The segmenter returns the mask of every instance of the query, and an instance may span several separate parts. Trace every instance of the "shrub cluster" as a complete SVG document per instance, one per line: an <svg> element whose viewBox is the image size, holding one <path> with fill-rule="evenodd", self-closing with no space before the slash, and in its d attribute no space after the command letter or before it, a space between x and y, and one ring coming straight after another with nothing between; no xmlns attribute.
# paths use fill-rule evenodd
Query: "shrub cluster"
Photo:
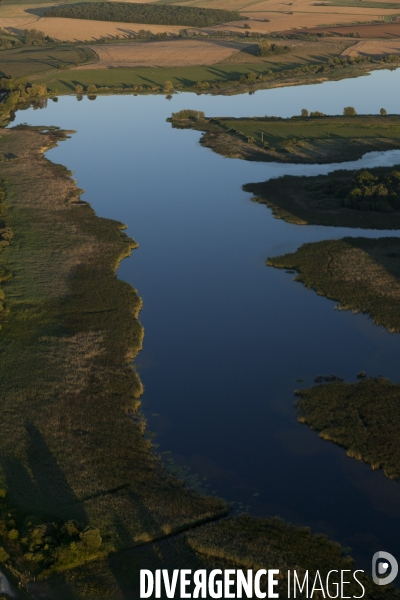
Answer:
<svg viewBox="0 0 400 600"><path fill-rule="evenodd" d="M202 111L188 109L184 109L171 115L172 120L198 119L201 119L205 117L205 113Z"/></svg>
<svg viewBox="0 0 400 600"><path fill-rule="evenodd" d="M328 179L328 181L309 184L305 187L310 197L315 199L328 198L335 198L341 201L341 205L347 208L358 210L385 212L392 212L400 210L400 171L394 170L386 175L373 174L367 170L355 171L351 179Z"/></svg>
<svg viewBox="0 0 400 600"><path fill-rule="evenodd" d="M28 84L25 79L21 78L16 79L4 77L0 79L0 96L4 96L4 101L0 103L0 118L7 118L16 107L18 103L21 103L31 99L42 98L48 95L48 91L45 84Z"/></svg>
<svg viewBox="0 0 400 600"><path fill-rule="evenodd" d="M259 43L259 56L279 55L288 53L292 49L288 46L284 46L279 44L272 43L268 40L264 40Z"/></svg>
<svg viewBox="0 0 400 600"><path fill-rule="evenodd" d="M60 571L76 566L101 555L102 539L99 530L91 527L86 527L75 520L63 522L46 521L36 515L25 518L9 505L6 490L0 489L0 563L7 563L11 558L13 563L32 573L38 574L43 572Z"/></svg>

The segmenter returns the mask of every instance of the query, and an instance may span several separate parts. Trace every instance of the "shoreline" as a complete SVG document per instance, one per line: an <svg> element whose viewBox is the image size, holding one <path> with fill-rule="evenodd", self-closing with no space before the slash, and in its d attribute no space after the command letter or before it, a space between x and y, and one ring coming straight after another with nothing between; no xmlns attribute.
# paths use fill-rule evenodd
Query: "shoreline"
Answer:
<svg viewBox="0 0 400 600"><path fill-rule="evenodd" d="M143 330L136 318L142 304L136 290L116 277L115 268L137 245L122 232L123 224L96 216L89 204L82 201L69 170L46 159L43 153L66 136L64 131L23 126L1 131L0 148L8 151L0 170L6 181L7 224L14 234L10 244L5 244L0 260L7 273L1 334L4 350L0 355L0 389L5 389L0 426L0 514L13 514L13 522L0 534L2 551L10 556L4 562L31 598L52 600L96 598L122 600L138 592L138 569L176 567L180 564L194 568L246 568L264 564L265 556L260 548L271 547L268 562L290 568L305 567L315 572L323 555L323 567L351 568L352 560L340 545L300 527L272 518L254 518L244 514L224 519L230 508L221 500L193 492L165 471L148 440L142 437L147 423L139 411L142 386L130 362L141 346ZM376 598L395 599L393 590L380 590ZM36 540L34 548L27 554L24 539ZM46 549L44 536L50 534L55 543ZM362 580L368 589L373 585L368 575ZM304 557L304 546L313 551ZM69 550L72 538L76 550Z"/></svg>

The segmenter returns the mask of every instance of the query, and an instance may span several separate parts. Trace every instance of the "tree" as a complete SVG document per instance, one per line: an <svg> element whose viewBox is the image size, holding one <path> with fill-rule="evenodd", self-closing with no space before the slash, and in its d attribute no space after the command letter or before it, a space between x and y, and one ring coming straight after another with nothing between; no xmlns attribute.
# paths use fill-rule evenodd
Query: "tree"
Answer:
<svg viewBox="0 0 400 600"><path fill-rule="evenodd" d="M346 116L353 116L357 115L357 113L354 107L350 106L343 108L343 115Z"/></svg>
<svg viewBox="0 0 400 600"><path fill-rule="evenodd" d="M245 29L250 29L251 28L246 22L243 27Z"/></svg>
<svg viewBox="0 0 400 600"><path fill-rule="evenodd" d="M173 90L173 85L171 81L169 80L167 80L164 85L164 92L169 92Z"/></svg>
<svg viewBox="0 0 400 600"><path fill-rule="evenodd" d="M81 95L83 92L83 86L79 84L77 84L75 90L76 94Z"/></svg>
<svg viewBox="0 0 400 600"><path fill-rule="evenodd" d="M301 116L304 117L308 117L309 115L309 111L307 109L303 108L301 111Z"/></svg>
<svg viewBox="0 0 400 600"><path fill-rule="evenodd" d="M380 110L380 115L383 116L387 114L387 113L386 109L382 108Z"/></svg>
<svg viewBox="0 0 400 600"><path fill-rule="evenodd" d="M91 94L95 94L97 92L97 88L96 85L89 85L87 88L87 93Z"/></svg>

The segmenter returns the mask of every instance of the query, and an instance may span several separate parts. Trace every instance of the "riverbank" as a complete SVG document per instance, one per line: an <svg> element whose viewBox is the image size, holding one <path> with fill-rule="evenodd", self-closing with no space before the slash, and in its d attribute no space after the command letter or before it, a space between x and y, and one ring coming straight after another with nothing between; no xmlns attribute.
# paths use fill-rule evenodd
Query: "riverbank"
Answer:
<svg viewBox="0 0 400 600"><path fill-rule="evenodd" d="M89 86L96 86L98 94L132 93L141 94L187 92L233 95L286 86L306 85L357 77L377 70L398 67L398 57L394 56L377 59L362 56L352 60L338 56L339 63L330 63L326 60L316 62L310 58L306 63L295 58L292 62L266 64L255 62L234 64L232 60L229 64L219 63L214 67L195 66L168 68L124 68L92 69L88 66L87 70L73 69L64 71L60 74L53 72L43 75L35 76L35 81L45 84L51 93L59 95L71 94L75 93L76 85L82 86L85 93Z"/></svg>
<svg viewBox="0 0 400 600"><path fill-rule="evenodd" d="M0 502L2 511L15 511L13 519L2 533L4 546L16 569L36 575L64 569L121 549L164 537L185 528L226 514L229 508L222 500L198 495L167 474L145 433L145 422L139 411L142 384L130 363L142 346L143 330L137 317L142 303L135 290L114 275L119 263L137 244L122 232L123 224L96 217L90 206L82 200L68 170L45 159L42 153L66 135L58 129L21 128L2 130L0 141L0 170L5 189L1 235L2 312L1 319L2 350L0 357L2 416L0 427L0 487L4 492ZM43 531L28 555L26 546L33 534L28 519ZM65 528L72 519L74 524L66 538ZM68 550L71 541L77 542L76 550ZM54 540L50 546L44 542L46 535Z"/></svg>
<svg viewBox="0 0 400 600"><path fill-rule="evenodd" d="M400 333L400 238L385 237L376 239L360 238L347 238L304 244L296 252L274 257L268 258L267 265L279 268L299 271L295 281L302 282L306 287L315 290L317 294L337 301L339 310L349 310L368 314L376 325L384 326L391 332Z"/></svg>
<svg viewBox="0 0 400 600"><path fill-rule="evenodd" d="M224 117L211 118L190 116L190 110L172 114L171 120L173 128L192 129L205 132L199 143L226 157L261 162L278 162L300 164L324 164L346 162L359 159L368 151L382 151L400 148L400 117L396 115L384 115L327 116L323 114L286 119L275 117L234 118Z"/></svg>

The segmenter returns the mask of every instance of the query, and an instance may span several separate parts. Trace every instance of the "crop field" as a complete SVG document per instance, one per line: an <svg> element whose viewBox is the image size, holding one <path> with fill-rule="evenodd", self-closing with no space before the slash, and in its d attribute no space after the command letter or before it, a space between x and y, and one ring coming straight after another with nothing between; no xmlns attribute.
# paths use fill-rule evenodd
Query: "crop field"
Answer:
<svg viewBox="0 0 400 600"><path fill-rule="evenodd" d="M353 46L349 47L342 52L342 56L351 56L351 57L363 55L378 56L382 56L392 54L400 54L400 41L394 40L387 41L379 40L367 40L359 42Z"/></svg>
<svg viewBox="0 0 400 600"><path fill-rule="evenodd" d="M103 37L114 36L118 35L124 37L137 34L139 30L145 29L154 33L178 33L182 28L181 26L155 25L148 25L124 23L113 23L102 21L92 21L75 19L53 18L42 18L34 20L30 18L1 18L1 9L0 11L0 27L4 28L15 34L19 34L26 28L31 29L36 28L53 38L63 41L71 41L75 42L86 41L94 41Z"/></svg>
<svg viewBox="0 0 400 600"><path fill-rule="evenodd" d="M76 65L95 59L95 56L89 48L81 48L73 46L57 46L31 47L23 47L10 50L5 50L1 52L0 71L1 75L10 75L13 77L28 76L35 73L40 73L55 69Z"/></svg>
<svg viewBox="0 0 400 600"><path fill-rule="evenodd" d="M307 143L314 143L319 141L336 142L341 139L346 140L384 138L400 140L400 118L395 115L383 117L379 116L331 117L310 117L290 119L221 119L221 124L228 130L238 130L245 137L254 139L256 143L261 144L262 139L272 147L277 148L284 142L294 140Z"/></svg>
<svg viewBox="0 0 400 600"><path fill-rule="evenodd" d="M171 40L144 43L95 45L91 49L95 52L99 59L95 66L97 68L122 67L169 67L191 65L212 65L225 59L235 54L242 49L243 45L239 43L209 40ZM93 69L93 65L90 64L79 69Z"/></svg>
<svg viewBox="0 0 400 600"><path fill-rule="evenodd" d="M290 3L279 0L262 0L250 3L241 0L189 0L171 3L183 6L239 11L242 16L249 17L247 22L252 32L266 33L281 31L289 31L303 28L328 27L337 27L340 31L342 26L369 24L364 26L371 27L370 22L383 23L394 15L400 15L399 1L392 2L375 0L332 0L332 3L307 0L295 0ZM48 2L37 3L24 0L22 5L14 0L8 0L0 5L0 27L9 29L15 33L27 28L35 28L54 38L66 41L77 41L96 40L102 37L137 33L139 29L147 29L154 33L167 32L177 32L183 27L179 25L158 25L96 21L88 21L84 19L48 18L43 15L50 6ZM243 34L243 21L234 21L223 25L215 25L212 29L227 30ZM366 38L369 34L369 28L365 33ZM400 24L396 25L400 31Z"/></svg>

